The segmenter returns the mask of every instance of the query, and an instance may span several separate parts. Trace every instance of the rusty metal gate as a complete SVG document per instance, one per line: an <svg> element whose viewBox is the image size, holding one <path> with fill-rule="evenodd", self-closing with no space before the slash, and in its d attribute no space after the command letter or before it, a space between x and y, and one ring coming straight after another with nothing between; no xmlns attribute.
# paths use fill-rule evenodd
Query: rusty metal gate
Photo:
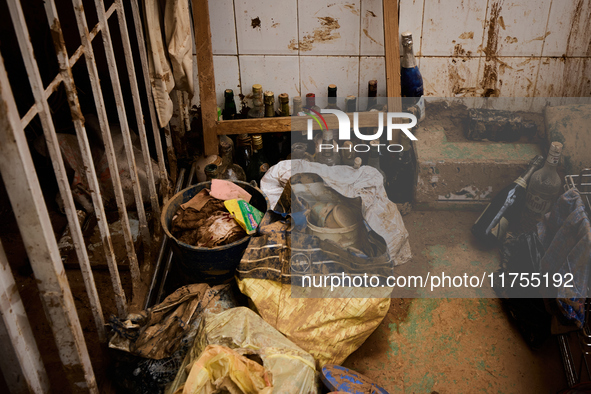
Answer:
<svg viewBox="0 0 591 394"><path fill-rule="evenodd" d="M160 197L166 198L169 188L164 154L153 102L140 8L137 0L114 0L106 9L103 0L94 0L94 6L98 23L90 28L82 0L64 2L72 7L80 44L73 54L69 55L55 0L38 1L41 12L45 14L60 71L50 83L44 85L40 71L45 65L39 64L36 58L21 0L6 0L27 77L24 81L32 93L34 104L20 117L14 95L15 84L5 67L8 61L5 52L0 60L0 170L39 290L46 315L50 323L64 369L73 391L99 393L97 383L46 205L24 130L36 118L40 123L57 182L100 341L106 343L105 321L74 199L61 151L50 102L51 96L61 89L65 91L86 180L103 246L119 317L125 317L128 311L129 299L122 287L96 170L79 99L79 91L71 69L83 58L85 63L109 169L135 295L143 275L150 270L152 263L151 246L159 237ZM5 356L0 361L7 385L14 393L27 392L43 393L49 391L49 382L6 256L5 249L0 243L0 309L2 316L0 323L0 348ZM131 232L116 154L103 94L104 84L109 78L116 109L139 222L139 236L144 252L143 259L138 259ZM138 170L146 173L152 225L150 230L148 215L144 208ZM145 170L136 166L131 128L137 128ZM113 26L117 26L123 52L115 52L112 40ZM108 72L100 76L95 54L107 60ZM117 65L127 70L128 92L123 90ZM133 116L138 122L130 127L125 103L133 102ZM150 148L156 153L157 171L153 170ZM133 43L130 38L125 6L130 17Z"/></svg>

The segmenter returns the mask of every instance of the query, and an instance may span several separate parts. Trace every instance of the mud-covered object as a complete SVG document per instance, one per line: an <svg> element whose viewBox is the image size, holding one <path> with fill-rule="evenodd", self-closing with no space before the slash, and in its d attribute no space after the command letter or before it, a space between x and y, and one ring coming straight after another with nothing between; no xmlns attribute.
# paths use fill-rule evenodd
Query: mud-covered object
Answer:
<svg viewBox="0 0 591 394"><path fill-rule="evenodd" d="M125 351L116 353L115 361L112 365L112 373L118 386L127 393L136 394L160 394L164 392L164 388L175 378L187 353L193 344L205 312L218 313L235 307L239 304L235 297L232 286L225 285L211 288L210 292L216 293L207 303L202 300L190 324L186 324L184 334L174 338L170 341L179 343L178 349L168 357L157 360L138 356ZM110 323L117 337L132 340L127 342L127 346L138 338L140 333L138 328L126 330L122 328L131 324L112 318ZM144 312L135 316L140 319L130 323L139 326L138 322L147 322L148 313ZM201 288L205 285L193 285ZM110 348L113 342L111 339Z"/></svg>
<svg viewBox="0 0 591 394"><path fill-rule="evenodd" d="M472 108L468 110L468 118L466 121L465 134L467 139L478 141L486 140L491 141L499 141L512 142L517 141L522 137L532 138L537 132L537 127L535 122L526 120L521 116L513 112L509 111L489 109Z"/></svg>
<svg viewBox="0 0 591 394"><path fill-rule="evenodd" d="M278 394L314 394L318 393L314 360L311 355L286 338L252 310L244 307L238 307L218 314L207 314L201 326L193 347L188 354L173 383L167 387L166 394L171 394L179 391L190 377L188 372L193 369L197 359L208 346L215 345L223 345L240 354L256 361L272 373L273 393Z"/></svg>
<svg viewBox="0 0 591 394"><path fill-rule="evenodd" d="M184 243L199 247L206 247L211 248L229 244L245 237L246 233L226 209L223 200L211 199L199 210L189 207L185 209L179 208L172 220L171 232L175 238Z"/></svg>

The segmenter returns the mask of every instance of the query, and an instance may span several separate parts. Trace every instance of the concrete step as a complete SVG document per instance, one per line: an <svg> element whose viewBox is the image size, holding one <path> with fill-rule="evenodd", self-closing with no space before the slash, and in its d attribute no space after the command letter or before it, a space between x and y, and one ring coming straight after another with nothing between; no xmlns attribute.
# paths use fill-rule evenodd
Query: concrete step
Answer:
<svg viewBox="0 0 591 394"><path fill-rule="evenodd" d="M415 192L415 210L479 210L504 187L515 179L526 169L529 162L535 155L542 154L539 145L534 143L469 141L464 139L459 124L456 130L450 130L449 123L446 128L431 121L429 124L421 126L416 132L415 150L417 154L417 166L418 174Z"/></svg>

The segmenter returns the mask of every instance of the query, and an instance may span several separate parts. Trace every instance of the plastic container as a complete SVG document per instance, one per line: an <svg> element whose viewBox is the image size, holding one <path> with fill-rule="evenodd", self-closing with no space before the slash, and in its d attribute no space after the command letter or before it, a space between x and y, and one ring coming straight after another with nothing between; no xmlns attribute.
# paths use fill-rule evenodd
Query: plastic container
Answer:
<svg viewBox="0 0 591 394"><path fill-rule="evenodd" d="M227 245L211 248L197 247L181 242L170 233L172 218L178 209L180 205L188 201L203 189L212 187L210 180L187 188L174 195L163 208L161 218L161 223L165 233L170 239L174 257L174 268L181 285L195 283L219 284L229 280L234 276L235 269L239 263L250 239L250 235ZM269 209L269 201L261 190L245 182L232 181L252 195L250 204L264 213Z"/></svg>
<svg viewBox="0 0 591 394"><path fill-rule="evenodd" d="M338 228L320 227L313 225L308 219L307 224L308 228L311 234L323 240L330 240L335 242L343 247L359 247L359 223L356 223L350 226Z"/></svg>

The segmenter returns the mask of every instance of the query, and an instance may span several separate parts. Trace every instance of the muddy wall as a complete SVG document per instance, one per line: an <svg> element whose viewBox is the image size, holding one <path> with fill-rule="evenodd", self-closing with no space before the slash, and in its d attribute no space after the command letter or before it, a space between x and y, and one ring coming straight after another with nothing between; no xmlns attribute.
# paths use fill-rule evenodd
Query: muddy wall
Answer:
<svg viewBox="0 0 591 394"><path fill-rule="evenodd" d="M591 96L591 0L400 0L400 31L410 30L415 40L415 50L424 79L426 95L440 97L465 96L546 97L570 97ZM318 96L326 96L327 84L337 84L339 96L351 95L367 96L367 80L379 80L379 96L385 96L384 44L382 0L337 1L333 0L216 0L210 2L210 7L215 73L219 105L222 101L223 89L232 88L238 94L249 95L253 83L262 83L263 89L294 96L314 92ZM199 103L197 94L194 103Z"/></svg>

